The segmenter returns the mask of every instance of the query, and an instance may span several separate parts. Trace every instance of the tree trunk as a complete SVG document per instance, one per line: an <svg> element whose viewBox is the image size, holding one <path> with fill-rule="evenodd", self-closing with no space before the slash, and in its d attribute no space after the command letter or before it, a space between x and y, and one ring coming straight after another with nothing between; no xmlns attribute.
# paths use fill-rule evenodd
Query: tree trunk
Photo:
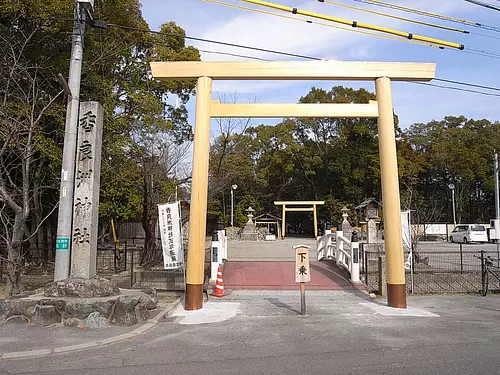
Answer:
<svg viewBox="0 0 500 375"><path fill-rule="evenodd" d="M22 210L18 210L15 215L14 224L12 234L12 241L7 243L8 254L7 271L7 280L6 291L10 296L18 294L22 291L20 278L22 267L22 244L25 219L23 215Z"/></svg>
<svg viewBox="0 0 500 375"><path fill-rule="evenodd" d="M155 254L156 256L156 238L155 234L156 230L156 219L150 219L143 222L143 228L145 232L145 237L144 250L141 257L141 265L145 267L149 267L156 264Z"/></svg>
<svg viewBox="0 0 500 375"><path fill-rule="evenodd" d="M144 174L143 179L143 203L142 224L145 234L144 250L141 255L140 265L144 267L149 267L155 265L156 241L155 235L156 229L156 219L153 219L150 214L151 200L152 189L149 189L152 177L151 175Z"/></svg>

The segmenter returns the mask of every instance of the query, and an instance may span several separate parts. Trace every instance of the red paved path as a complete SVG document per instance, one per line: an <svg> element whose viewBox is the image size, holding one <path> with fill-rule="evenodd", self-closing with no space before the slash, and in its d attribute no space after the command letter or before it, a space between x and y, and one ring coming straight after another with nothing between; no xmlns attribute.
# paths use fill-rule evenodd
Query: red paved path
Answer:
<svg viewBox="0 0 500 375"><path fill-rule="evenodd" d="M295 266L295 262L279 262L275 261L263 262L251 262L227 261L224 266L223 277L225 289L242 289L265 290L294 290L298 288L298 284L295 281L294 271ZM335 265L333 262L311 262L311 282L307 283L306 288L311 290L349 290L360 289L360 287L352 285L349 280L348 272Z"/></svg>

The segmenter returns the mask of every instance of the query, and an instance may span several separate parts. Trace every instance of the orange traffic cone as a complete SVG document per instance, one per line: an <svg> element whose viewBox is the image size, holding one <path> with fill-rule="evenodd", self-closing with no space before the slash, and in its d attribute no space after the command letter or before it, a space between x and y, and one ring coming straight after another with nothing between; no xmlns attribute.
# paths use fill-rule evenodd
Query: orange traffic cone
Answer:
<svg viewBox="0 0 500 375"><path fill-rule="evenodd" d="M216 284L215 285L214 293L209 294L212 296L219 297L223 297L227 295L228 294L224 293L224 285L223 280L221 267L219 266L218 268Z"/></svg>

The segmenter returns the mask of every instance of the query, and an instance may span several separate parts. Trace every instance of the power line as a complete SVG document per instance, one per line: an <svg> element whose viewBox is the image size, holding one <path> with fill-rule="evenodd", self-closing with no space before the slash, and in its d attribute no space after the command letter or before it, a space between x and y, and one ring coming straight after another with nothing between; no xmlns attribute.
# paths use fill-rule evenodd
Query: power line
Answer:
<svg viewBox="0 0 500 375"><path fill-rule="evenodd" d="M262 10L228 3L215 0L203 0L203 1L234 8L279 17L307 23L330 27L346 31L355 32L376 37L402 42L421 45L423 46L442 49L446 49L445 47L436 45L431 43L426 43L413 40L397 38L388 35L380 34L349 28L338 26L332 24L320 22L312 21L306 19L284 15ZM461 51L466 53L491 58L500 59L500 54L493 52L482 50L477 50L468 48ZM500 38L492 37L499 40Z"/></svg>
<svg viewBox="0 0 500 375"><path fill-rule="evenodd" d="M258 0L239 0L241 1L262 6L305 16L342 24L349 26L381 32L394 35L405 38L440 45L446 47L463 50L464 46L463 44L432 38L415 34L384 27L344 19L308 11L302 10L295 8L274 3Z"/></svg>
<svg viewBox="0 0 500 375"><path fill-rule="evenodd" d="M425 43L423 42L395 37L389 35L379 34L371 32L349 28L327 23L314 21L297 17L290 16L271 12L233 4L223 2L215 0L203 0L203 1L215 4L234 8L267 15L283 18L306 23L311 24L324 26L341 30L345 31L358 33L362 34L386 39L395 41L400 42L419 45L429 47L444 49L444 47L439 46L429 43Z"/></svg>
<svg viewBox="0 0 500 375"><path fill-rule="evenodd" d="M471 33L469 31L436 24L426 22L398 16L366 9L347 5L326 0L317 0L320 2L335 6L346 8L367 13L374 14L379 16L386 17L422 25L436 28L467 34Z"/></svg>
<svg viewBox="0 0 500 375"><path fill-rule="evenodd" d="M186 36L181 34L167 33L157 31L113 24L108 24L110 26L127 29L128 30L138 31L176 37L197 40L201 40L205 42L226 45L229 43L213 40ZM445 89L449 89L491 96L500 96L500 94L487 93L480 91L434 84L421 82L411 82ZM480 85L477 84L451 80L436 77L434 80L466 86L481 88L489 90L500 91L500 88L490 86ZM262 49L260 48L232 43L230 43L231 46L246 49L261 51ZM271 50L264 50L267 52L277 54L283 54L290 55L289 53ZM319 61L323 61L326 60L318 57L307 56L307 59ZM239 57L245 58L249 58L249 56L233 54ZM210 51L211 53L226 54L225 52Z"/></svg>
<svg viewBox="0 0 500 375"><path fill-rule="evenodd" d="M107 26L124 29L125 30L146 32L161 35L177 37L204 42L211 43L233 47L239 48L243 48L261 52L283 55L286 56L312 60L324 60L322 59L313 57L305 55L286 52L278 51L256 47L249 46L226 42L210 40L210 39L195 37L184 35L172 33L168 33L146 29L128 26L120 25L112 23L107 23Z"/></svg>
<svg viewBox="0 0 500 375"><path fill-rule="evenodd" d="M495 6L491 4L485 3L480 1L472 0L464 0L464 1L480 6L490 9L498 11L500 11L500 7Z"/></svg>
<svg viewBox="0 0 500 375"><path fill-rule="evenodd" d="M485 29L491 31L500 32L500 28L498 27L488 25L473 21L453 17L430 12L402 6L378 0L353 0L351 1L359 2L382 7L394 9L400 11L407 12L420 15L457 23Z"/></svg>
<svg viewBox="0 0 500 375"><path fill-rule="evenodd" d="M443 82L456 84L459 85L463 85L473 87L481 88L490 90L499 91L500 93L500 88L493 87L489 86L482 85L471 83L462 82L454 80L445 79L441 78L434 78L435 81L439 81Z"/></svg>
<svg viewBox="0 0 500 375"><path fill-rule="evenodd" d="M381 12L378 12L362 8L347 5L326 0L318 0L318 2L323 2L331 5L338 6L359 11L368 13L400 20L413 23L420 24L426 26L457 32L465 34L474 35L500 40L500 37L496 37L491 35L474 32L472 31L459 29L436 24L415 20L410 18L402 17L394 15Z"/></svg>
<svg viewBox="0 0 500 375"><path fill-rule="evenodd" d="M216 51L212 51L208 50L198 49L198 51L211 54L225 55L230 56L244 58L256 60L265 61L270 61L270 60L262 58L251 56L237 54L225 52Z"/></svg>
<svg viewBox="0 0 500 375"><path fill-rule="evenodd" d="M441 88L444 89L448 89L458 91L473 93L489 96L500 97L500 94L488 93L480 91L455 87L450 86L438 85L430 83L422 82L408 82L410 83L423 85Z"/></svg>

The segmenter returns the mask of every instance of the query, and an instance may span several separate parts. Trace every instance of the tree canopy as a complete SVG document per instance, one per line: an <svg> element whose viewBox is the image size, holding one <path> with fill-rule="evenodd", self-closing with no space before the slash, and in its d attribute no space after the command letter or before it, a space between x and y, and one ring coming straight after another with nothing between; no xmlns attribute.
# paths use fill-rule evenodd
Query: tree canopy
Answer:
<svg viewBox="0 0 500 375"><path fill-rule="evenodd" d="M365 198L373 197L381 201L379 154L377 123L376 119L356 119L285 119L277 125L261 125L249 127L242 132L235 131L229 136L225 133L213 141L211 152L211 195L220 211L212 210L211 214L219 219L228 220L227 210L223 210L231 184L237 184L239 188L235 192L240 211L244 210L249 196L261 204L262 210L280 215L272 201L279 200L325 200L325 206L320 208L320 221L337 223L340 219L340 208L344 205L353 208ZM458 222L486 222L494 215L493 194L493 171L492 160L495 147L500 141L500 125L486 120L475 120L449 116L440 121L432 121L427 124L415 124L404 130L399 129L397 115L395 117L402 209L417 209L433 214L426 219L438 222L452 222L451 195L447 184L454 183L456 188ZM356 90L336 85L329 90L314 88L298 100L302 103L365 103L376 98L374 94L362 89ZM223 140L232 146L222 148ZM225 183L220 184L222 175Z"/></svg>

